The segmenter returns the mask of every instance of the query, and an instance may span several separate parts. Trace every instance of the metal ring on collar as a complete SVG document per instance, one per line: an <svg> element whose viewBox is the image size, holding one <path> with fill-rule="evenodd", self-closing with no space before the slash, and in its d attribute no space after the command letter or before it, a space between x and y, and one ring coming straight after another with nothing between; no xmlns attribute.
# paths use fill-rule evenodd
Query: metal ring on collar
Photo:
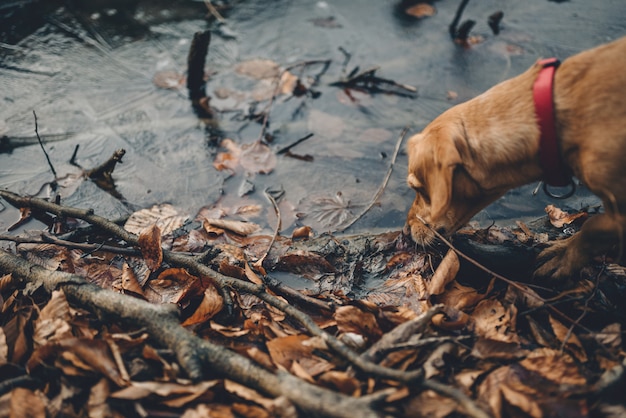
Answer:
<svg viewBox="0 0 626 418"><path fill-rule="evenodd" d="M573 179L571 177L569 185L565 186L566 187L570 187L570 190L563 194L556 194L552 193L549 189L549 185L545 182L543 183L543 187L544 193L548 196L552 198L561 199L565 199L570 197L575 193L576 189L576 185Z"/></svg>

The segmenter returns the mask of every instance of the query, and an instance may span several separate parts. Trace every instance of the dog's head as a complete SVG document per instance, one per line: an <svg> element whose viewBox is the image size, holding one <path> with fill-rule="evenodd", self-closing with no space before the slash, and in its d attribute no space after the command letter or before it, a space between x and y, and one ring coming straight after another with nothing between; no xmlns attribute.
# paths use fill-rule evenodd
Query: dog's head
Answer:
<svg viewBox="0 0 626 418"><path fill-rule="evenodd" d="M473 153L466 138L462 127L454 123L440 123L436 120L421 133L410 138L407 145L408 159L408 184L417 194L409 211L405 230L417 244L429 245L435 238L431 228L445 236L455 232L464 225L479 211L502 194L486 192L472 176L471 170L472 164L468 164L473 157Z"/></svg>

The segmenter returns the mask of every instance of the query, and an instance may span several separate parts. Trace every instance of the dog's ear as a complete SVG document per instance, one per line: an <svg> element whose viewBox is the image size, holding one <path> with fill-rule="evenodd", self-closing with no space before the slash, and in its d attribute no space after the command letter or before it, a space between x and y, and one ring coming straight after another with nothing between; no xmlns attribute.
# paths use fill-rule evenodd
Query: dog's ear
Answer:
<svg viewBox="0 0 626 418"><path fill-rule="evenodd" d="M462 163L461 157L452 138L440 138L434 149L434 159L435 165L432 172L428 175L429 183L429 191L431 203L431 220L434 221L439 219L444 216L450 205L452 198L454 173L457 166Z"/></svg>

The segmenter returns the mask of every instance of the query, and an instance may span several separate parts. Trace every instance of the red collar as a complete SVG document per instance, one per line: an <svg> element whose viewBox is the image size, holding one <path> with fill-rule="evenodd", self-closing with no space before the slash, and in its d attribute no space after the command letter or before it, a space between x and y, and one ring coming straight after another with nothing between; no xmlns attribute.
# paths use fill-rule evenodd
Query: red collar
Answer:
<svg viewBox="0 0 626 418"><path fill-rule="evenodd" d="M539 152L540 164L544 175L543 179L546 184L553 186L565 186L571 183L571 173L564 163L560 153L557 140L556 125L554 113L553 83L556 70L560 63L559 59L553 58L537 61L542 67L533 85L533 95L535 106L535 111L541 132Z"/></svg>

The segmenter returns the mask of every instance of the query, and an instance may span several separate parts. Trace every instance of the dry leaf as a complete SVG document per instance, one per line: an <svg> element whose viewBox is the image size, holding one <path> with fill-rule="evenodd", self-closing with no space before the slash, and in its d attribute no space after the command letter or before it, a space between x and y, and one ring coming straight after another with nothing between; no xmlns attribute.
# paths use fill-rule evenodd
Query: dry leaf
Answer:
<svg viewBox="0 0 626 418"><path fill-rule="evenodd" d="M151 227L155 224L160 228L162 236L170 234L175 230L181 227L189 217L180 215L176 209L171 205L165 204L160 205L155 205L150 208L140 210L132 214L126 222L124 228L129 232L139 235L146 229Z"/></svg>
<svg viewBox="0 0 626 418"><path fill-rule="evenodd" d="M11 391L10 410L8 415L12 418L24 417L33 418L46 418L46 402L44 402L45 396L39 391L32 391L29 389L19 387Z"/></svg>
<svg viewBox="0 0 626 418"><path fill-rule="evenodd" d="M161 232L159 227L155 223L152 226L142 231L138 238L138 242L141 252L148 267L152 271L158 270L163 260L163 253L161 245Z"/></svg>
<svg viewBox="0 0 626 418"><path fill-rule="evenodd" d="M139 296L145 298L142 288L138 281L134 272L130 266L125 262L122 269L121 288L124 293L128 293Z"/></svg>
<svg viewBox="0 0 626 418"><path fill-rule="evenodd" d="M406 9L405 13L411 16L418 18L423 18L432 16L436 14L436 11L435 7L427 3L419 3Z"/></svg>
<svg viewBox="0 0 626 418"><path fill-rule="evenodd" d="M33 340L37 347L45 345L49 341L58 341L73 336L69 322L71 318L70 313L70 307L63 292L59 290L53 291L50 299L46 305L41 311L39 317L35 322Z"/></svg>
<svg viewBox="0 0 626 418"><path fill-rule="evenodd" d="M556 228L560 228L573 222L577 219L588 216L586 212L580 212L573 214L569 214L556 207L553 205L549 205L545 207L545 211L548 215L551 224Z"/></svg>
<svg viewBox="0 0 626 418"><path fill-rule="evenodd" d="M284 71L281 76L280 80L279 89L280 94L286 94L288 95L293 93L298 83L298 77L294 75L288 71Z"/></svg>
<svg viewBox="0 0 626 418"><path fill-rule="evenodd" d="M209 233L215 233L215 228L218 228L218 230L227 230L231 232L235 233L241 236L247 236L261 229L259 225L251 222L235 221L231 220L215 219L204 219L203 224L204 229Z"/></svg>
<svg viewBox="0 0 626 418"><path fill-rule="evenodd" d="M220 312L223 307L223 301L222 297L214 286L211 285L205 290L203 299L192 315L182 323L183 326L187 326L204 323Z"/></svg>
<svg viewBox="0 0 626 418"><path fill-rule="evenodd" d="M456 252L450 249L442 260L430 281L428 287L429 293L432 295L438 295L444 292L447 284L454 280L460 268L459 260Z"/></svg>
<svg viewBox="0 0 626 418"><path fill-rule="evenodd" d="M582 362L586 362L588 359L584 349L579 339L573 331L569 329L551 315L550 314L549 320L555 335L560 342L564 344L577 359Z"/></svg>
<svg viewBox="0 0 626 418"><path fill-rule="evenodd" d="M314 349L302 343L309 339L309 337L305 335L291 335L285 337L275 338L266 342L267 349L273 362L278 366L282 366L285 370L289 370L293 361L311 357Z"/></svg>
<svg viewBox="0 0 626 418"><path fill-rule="evenodd" d="M382 332L379 327L376 317L370 312L365 312L354 306L341 306L336 309L334 317L337 322L338 330L343 333L347 333L351 332L356 333L365 337L370 341L376 341L382 336Z"/></svg>
<svg viewBox="0 0 626 418"><path fill-rule="evenodd" d="M313 234L312 232L312 228L308 226L301 226L303 227L296 228L292 233L292 238L293 240L310 238Z"/></svg>
<svg viewBox="0 0 626 418"><path fill-rule="evenodd" d="M147 287L144 288L144 293L148 301L155 303L179 303L184 295L191 296L188 291L193 287L198 278L188 273L187 270L180 268L168 268L160 273L156 279L149 281Z"/></svg>
<svg viewBox="0 0 626 418"><path fill-rule="evenodd" d="M540 348L533 351L524 359L520 363L525 369L533 371L544 377L544 378L563 385L582 386L587 384L586 379L581 375L577 364L569 355L560 353L559 351L547 348Z"/></svg>
<svg viewBox="0 0 626 418"><path fill-rule="evenodd" d="M519 337L515 330L516 310L513 305L506 309L498 299L489 299L479 302L471 316L474 322L474 330L477 335L489 339L505 342L519 342Z"/></svg>

